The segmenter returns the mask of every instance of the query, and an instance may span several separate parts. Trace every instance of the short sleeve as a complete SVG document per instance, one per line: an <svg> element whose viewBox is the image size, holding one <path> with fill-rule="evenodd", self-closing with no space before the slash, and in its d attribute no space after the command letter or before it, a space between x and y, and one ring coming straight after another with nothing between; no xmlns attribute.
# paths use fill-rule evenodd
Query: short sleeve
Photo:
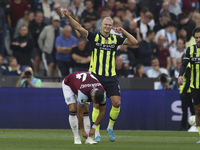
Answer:
<svg viewBox="0 0 200 150"><path fill-rule="evenodd" d="M90 41L94 41L95 35L95 33L90 31L87 31L87 34L86 39L88 39Z"/></svg>
<svg viewBox="0 0 200 150"><path fill-rule="evenodd" d="M40 88L42 87L42 84L41 79L37 79L36 84L34 84Z"/></svg>
<svg viewBox="0 0 200 150"><path fill-rule="evenodd" d="M128 39L117 35L116 34L117 38L117 45L124 45L126 40Z"/></svg>
<svg viewBox="0 0 200 150"><path fill-rule="evenodd" d="M104 92L104 97L103 101L98 105L103 106L106 104L106 92Z"/></svg>
<svg viewBox="0 0 200 150"><path fill-rule="evenodd" d="M189 60L190 58L190 47L188 47L186 51L185 57L182 59L186 59Z"/></svg>
<svg viewBox="0 0 200 150"><path fill-rule="evenodd" d="M82 107L84 107L86 102L87 102L88 98L89 97L84 94L79 90L78 91L78 96L77 100L78 104Z"/></svg>

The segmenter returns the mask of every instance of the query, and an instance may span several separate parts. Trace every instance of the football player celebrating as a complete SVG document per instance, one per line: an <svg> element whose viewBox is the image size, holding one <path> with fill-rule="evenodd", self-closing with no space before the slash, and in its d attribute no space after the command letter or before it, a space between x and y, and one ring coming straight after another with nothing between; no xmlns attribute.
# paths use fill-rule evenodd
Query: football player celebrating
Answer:
<svg viewBox="0 0 200 150"><path fill-rule="evenodd" d="M79 124L82 135L85 139L86 139L85 144L98 144L90 137L95 134L95 130L96 128L99 124L103 117L105 113L106 96L105 91L103 87L99 81L91 74L87 72L77 72L67 75L62 83L62 88L66 104L68 105L69 109L69 123L74 135L74 144L82 144L81 139L78 132L78 124ZM99 107L100 112L98 116L91 129L90 128L89 109L89 105L92 100L94 103L99 104L100 108ZM78 118L77 115L77 109L78 111ZM76 103L77 100L77 105Z"/></svg>

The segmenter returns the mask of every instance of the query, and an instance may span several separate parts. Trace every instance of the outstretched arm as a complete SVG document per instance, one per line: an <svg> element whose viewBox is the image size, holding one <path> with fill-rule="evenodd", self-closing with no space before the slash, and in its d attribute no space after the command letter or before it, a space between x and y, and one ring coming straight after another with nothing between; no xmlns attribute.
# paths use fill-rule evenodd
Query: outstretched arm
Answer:
<svg viewBox="0 0 200 150"><path fill-rule="evenodd" d="M84 37L86 38L87 34L87 30L83 28L80 24L69 15L67 6L66 4L66 8L64 11L63 9L61 13L65 15L71 26L76 30Z"/></svg>
<svg viewBox="0 0 200 150"><path fill-rule="evenodd" d="M114 28L114 29L117 33L121 33L125 35L127 38L126 42L125 40L125 45L127 45L134 46L138 44L138 41L130 34L124 29L121 27L117 27L119 28Z"/></svg>

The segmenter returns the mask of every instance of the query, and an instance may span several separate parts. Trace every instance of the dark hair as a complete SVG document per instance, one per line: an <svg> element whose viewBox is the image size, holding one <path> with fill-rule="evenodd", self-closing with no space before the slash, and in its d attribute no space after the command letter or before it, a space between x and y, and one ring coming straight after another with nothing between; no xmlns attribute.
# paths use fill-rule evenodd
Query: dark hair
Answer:
<svg viewBox="0 0 200 150"><path fill-rule="evenodd" d="M185 26L186 27L181 28L186 31L187 35L186 37L186 41L189 41L192 35L192 33L190 31L189 27Z"/></svg>
<svg viewBox="0 0 200 150"><path fill-rule="evenodd" d="M159 77L160 77L160 81L163 83L167 83L170 82L170 79L168 75L164 73L161 73Z"/></svg>
<svg viewBox="0 0 200 150"><path fill-rule="evenodd" d="M157 59L157 60L159 59L155 56L154 55L151 59L151 63L152 61Z"/></svg>
<svg viewBox="0 0 200 150"><path fill-rule="evenodd" d="M185 45L186 41L184 38L180 37L179 36L178 40L182 40Z"/></svg>
<svg viewBox="0 0 200 150"><path fill-rule="evenodd" d="M94 97L95 101L99 104L103 101L104 97L104 95L103 91L98 89L98 90L95 91Z"/></svg>
<svg viewBox="0 0 200 150"><path fill-rule="evenodd" d="M167 27L171 26L177 28L177 23L173 21L169 21L171 22L168 22Z"/></svg>
<svg viewBox="0 0 200 150"><path fill-rule="evenodd" d="M143 66L145 65L141 64L138 64L136 67L136 69L137 73L139 69Z"/></svg>
<svg viewBox="0 0 200 150"><path fill-rule="evenodd" d="M200 27L196 27L193 31L192 35L194 38L195 33L199 33L200 31Z"/></svg>
<svg viewBox="0 0 200 150"><path fill-rule="evenodd" d="M39 14L45 14L41 11L39 10L37 11L36 11L34 15L37 16Z"/></svg>
<svg viewBox="0 0 200 150"><path fill-rule="evenodd" d="M94 1L92 0L85 0L84 3L85 5L87 1L88 2L92 2L90 3L94 4Z"/></svg>
<svg viewBox="0 0 200 150"><path fill-rule="evenodd" d="M151 30L147 31L147 36L148 36L153 33L155 33L155 31L154 30Z"/></svg>
<svg viewBox="0 0 200 150"><path fill-rule="evenodd" d="M80 41L88 42L87 41L84 37L80 36L78 39L78 43Z"/></svg>

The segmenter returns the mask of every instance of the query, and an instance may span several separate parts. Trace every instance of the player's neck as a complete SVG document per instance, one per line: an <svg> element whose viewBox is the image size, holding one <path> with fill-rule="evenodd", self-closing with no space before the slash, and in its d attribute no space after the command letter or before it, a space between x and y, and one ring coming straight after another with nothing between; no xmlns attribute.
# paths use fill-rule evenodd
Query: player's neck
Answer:
<svg viewBox="0 0 200 150"><path fill-rule="evenodd" d="M106 33L102 31L101 30L101 34L105 37L109 37L110 35L110 33Z"/></svg>

